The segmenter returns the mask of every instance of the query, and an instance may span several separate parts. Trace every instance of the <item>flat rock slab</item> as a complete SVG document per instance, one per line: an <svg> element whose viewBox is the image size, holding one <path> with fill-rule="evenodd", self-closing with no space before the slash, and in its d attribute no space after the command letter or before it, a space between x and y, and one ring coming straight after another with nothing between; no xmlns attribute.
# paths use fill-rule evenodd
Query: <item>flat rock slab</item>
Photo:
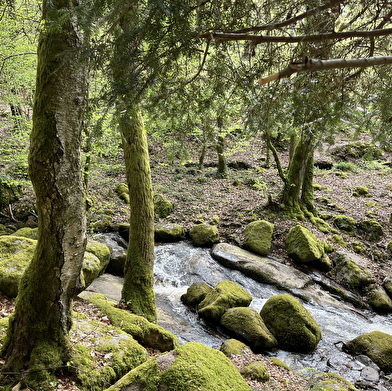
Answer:
<svg viewBox="0 0 392 391"><path fill-rule="evenodd" d="M211 253L212 257L225 267L241 271L245 275L259 282L276 286L281 289L289 291L305 289L309 285L313 284L313 280L306 274L294 268L288 266L271 258L258 256L236 246L225 243L219 243L212 248Z"/></svg>

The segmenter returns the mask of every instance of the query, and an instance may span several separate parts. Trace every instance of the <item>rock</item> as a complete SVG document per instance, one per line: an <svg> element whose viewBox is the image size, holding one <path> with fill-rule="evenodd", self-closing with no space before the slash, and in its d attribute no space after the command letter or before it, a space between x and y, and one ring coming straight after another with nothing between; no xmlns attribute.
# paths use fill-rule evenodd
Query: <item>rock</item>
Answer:
<svg viewBox="0 0 392 391"><path fill-rule="evenodd" d="M10 236L0 236L0 291L5 295L9 297L16 297L20 278L31 261L33 257L37 241L26 237ZM105 245L94 241L89 241L87 245L85 256L83 262L80 278L81 284L80 290L76 291L76 294L91 284L94 279L103 273L109 261L110 251Z"/></svg>
<svg viewBox="0 0 392 391"><path fill-rule="evenodd" d="M185 232L181 225L167 224L166 225L162 225L158 226L155 227L154 238L155 236L155 241L160 242L172 242L182 240L185 238Z"/></svg>
<svg viewBox="0 0 392 391"><path fill-rule="evenodd" d="M364 367L361 372L361 377L364 382L369 383L378 383L380 378L379 373L378 371L371 367Z"/></svg>
<svg viewBox="0 0 392 391"><path fill-rule="evenodd" d="M245 233L245 237L243 247L248 250L262 256L266 256L270 252L272 236L274 225L267 221L261 220L252 222L246 226L244 233Z"/></svg>
<svg viewBox="0 0 392 391"><path fill-rule="evenodd" d="M294 289L299 290L303 289L310 284L312 284L312 279L304 273L288 266L271 258L257 256L236 246L225 243L221 243L214 246L211 252L212 257L224 266L233 269L237 270L259 282L274 285L281 289L290 290Z"/></svg>
<svg viewBox="0 0 392 391"><path fill-rule="evenodd" d="M360 196L370 196L369 193L369 189L367 187L363 186L356 186L353 191L353 196L359 197Z"/></svg>
<svg viewBox="0 0 392 391"><path fill-rule="evenodd" d="M157 325L149 322L146 318L133 314L129 312L115 307L116 303L107 300L105 296L101 294L89 297L87 300L98 306L109 318L114 326L119 327L125 332L133 337L142 345L163 351L168 351L176 348L179 344L176 336Z"/></svg>
<svg viewBox="0 0 392 391"><path fill-rule="evenodd" d="M392 373L392 335L387 334L379 331L372 331L374 332L363 334L361 335L343 345L344 350L345 350L352 354L363 354L369 357L380 369L386 373Z"/></svg>
<svg viewBox="0 0 392 391"><path fill-rule="evenodd" d="M391 312L392 312L392 301L383 287L377 287L372 289L369 295L369 298L371 305L375 311L384 313Z"/></svg>
<svg viewBox="0 0 392 391"><path fill-rule="evenodd" d="M273 364L279 367L286 369L288 371L292 372L292 369L285 363L279 359L275 357L270 357L271 360Z"/></svg>
<svg viewBox="0 0 392 391"><path fill-rule="evenodd" d="M251 352L251 349L244 343L235 339L228 339L221 344L220 351L224 353L228 358L232 355L241 355L247 351Z"/></svg>
<svg viewBox="0 0 392 391"><path fill-rule="evenodd" d="M289 256L296 261L302 263L306 263L319 260L324 256L324 247L322 243L316 238L316 236L307 229L299 224L298 224L290 230L285 240L286 248Z"/></svg>
<svg viewBox="0 0 392 391"><path fill-rule="evenodd" d="M173 206L170 202L170 201L166 200L162 194L155 194L153 198L154 204L154 213L160 218L165 218L170 215L173 210Z"/></svg>
<svg viewBox="0 0 392 391"><path fill-rule="evenodd" d="M199 304L198 313L201 317L218 324L222 316L227 309L234 307L248 307L252 300L251 295L247 292L238 284L228 280L219 282L211 292L207 294L203 301Z"/></svg>
<svg viewBox="0 0 392 391"><path fill-rule="evenodd" d="M392 276L390 275L386 277L383 282L383 287L390 297L392 297Z"/></svg>
<svg viewBox="0 0 392 391"><path fill-rule="evenodd" d="M0 179L0 209L4 207L8 207L8 205L13 203L19 199L23 194L23 188L21 184L12 183L8 181L4 181L3 179Z"/></svg>
<svg viewBox="0 0 392 391"><path fill-rule="evenodd" d="M311 315L302 305L297 299L287 294L274 296L267 300L260 313L265 324L278 341L278 346L285 350L296 352L301 352L305 353L314 350L321 338L321 330Z"/></svg>
<svg viewBox="0 0 392 391"><path fill-rule="evenodd" d="M261 361L257 361L251 363L247 366L241 369L240 373L245 377L248 377L252 379L252 380L256 380L260 382L266 382L269 380L270 376L268 371L264 364L265 363L259 362Z"/></svg>
<svg viewBox="0 0 392 391"><path fill-rule="evenodd" d="M267 350L277 346L277 341L265 325L259 313L255 310L248 307L237 307L226 310L226 311L221 318L221 326L231 334L241 340L243 340L249 345L252 350Z"/></svg>
<svg viewBox="0 0 392 391"><path fill-rule="evenodd" d="M358 255L342 251L337 251L335 260L336 264L336 276L337 280L350 286L356 288L368 285L374 281L369 270L365 267L362 258Z"/></svg>
<svg viewBox="0 0 392 391"><path fill-rule="evenodd" d="M123 276L124 272L124 267L127 255L127 250L128 244L119 234L115 233L106 233L104 234L98 234L93 236L93 239L97 241L105 244L111 251L110 256L110 260L108 265L106 269L106 272L114 275Z"/></svg>
<svg viewBox="0 0 392 391"><path fill-rule="evenodd" d="M122 200L128 205L130 204L129 193L128 185L125 183L121 183L117 185L116 190L117 193L120 199Z"/></svg>
<svg viewBox="0 0 392 391"><path fill-rule="evenodd" d="M336 215L333 220L335 225L342 231L343 231L351 236L355 236L354 232L356 224L355 220L352 217L343 215Z"/></svg>
<svg viewBox="0 0 392 391"><path fill-rule="evenodd" d="M367 235L368 240L372 241L377 242L384 236L384 232L382 227L380 223L378 223L375 219L372 219L368 220L364 220L360 223L360 227Z"/></svg>
<svg viewBox="0 0 392 391"><path fill-rule="evenodd" d="M184 390L223 391L251 391L251 389L247 384L230 360L221 352L195 342L189 342L173 351L152 358L127 374L114 385L108 388L107 391L145 391Z"/></svg>
<svg viewBox="0 0 392 391"><path fill-rule="evenodd" d="M38 232L38 228L34 228L24 227L25 228L21 228L15 232L10 235L11 236L25 237L26 238L37 240Z"/></svg>
<svg viewBox="0 0 392 391"><path fill-rule="evenodd" d="M206 296L206 295L212 291L211 287L204 283L193 283L187 290L186 294L182 295L181 297L181 301L185 304L191 307L196 308L200 302L202 302Z"/></svg>
<svg viewBox="0 0 392 391"><path fill-rule="evenodd" d="M204 224L196 224L190 231L190 235L194 245L202 247L210 247L214 244L219 242L219 233L217 227L215 226Z"/></svg>
<svg viewBox="0 0 392 391"><path fill-rule="evenodd" d="M121 237L127 242L129 242L129 236L130 224L128 223L123 223L118 226L118 232Z"/></svg>

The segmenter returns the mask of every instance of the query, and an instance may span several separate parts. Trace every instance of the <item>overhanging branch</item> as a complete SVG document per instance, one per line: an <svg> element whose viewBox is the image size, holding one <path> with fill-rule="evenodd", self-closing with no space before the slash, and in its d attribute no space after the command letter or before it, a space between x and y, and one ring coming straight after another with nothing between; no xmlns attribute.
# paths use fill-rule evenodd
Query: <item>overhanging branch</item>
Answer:
<svg viewBox="0 0 392 391"><path fill-rule="evenodd" d="M292 63L282 70L277 73L261 79L258 82L260 86L276 80L290 76L295 73L312 72L335 69L350 68L362 68L381 65L387 65L392 64L392 56L385 56L381 57L374 57L350 59L333 59L329 60L309 59L303 63Z"/></svg>

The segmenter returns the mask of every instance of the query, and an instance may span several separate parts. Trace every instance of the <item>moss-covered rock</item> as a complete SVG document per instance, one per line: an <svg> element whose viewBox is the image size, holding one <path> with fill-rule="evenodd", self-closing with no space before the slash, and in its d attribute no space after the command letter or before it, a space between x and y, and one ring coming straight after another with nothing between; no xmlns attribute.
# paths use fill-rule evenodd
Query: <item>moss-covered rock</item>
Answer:
<svg viewBox="0 0 392 391"><path fill-rule="evenodd" d="M222 343L220 347L220 351L224 353L228 358L232 355L241 355L247 351L251 352L251 349L244 343L235 339L228 339Z"/></svg>
<svg viewBox="0 0 392 391"><path fill-rule="evenodd" d="M160 242L172 242L182 240L185 238L185 232L182 226L177 224L178 225L171 224L167 224L165 225L160 225L155 227L154 236L155 237L155 241Z"/></svg>
<svg viewBox="0 0 392 391"><path fill-rule="evenodd" d="M392 301L383 287L376 287L371 290L371 291L369 295L369 300L371 304L371 305L375 311L385 313L392 312Z"/></svg>
<svg viewBox="0 0 392 391"><path fill-rule="evenodd" d="M128 390L139 391L180 390L185 391L201 390L206 391L251 391L251 389L247 384L230 360L221 352L194 342L190 342L172 351L152 358L127 374L114 385L106 390L109 391L124 391Z"/></svg>
<svg viewBox="0 0 392 391"><path fill-rule="evenodd" d="M361 255L365 256L366 254L366 250L365 246L362 242L358 241L354 241L353 243L352 241L352 247L355 253Z"/></svg>
<svg viewBox="0 0 392 391"><path fill-rule="evenodd" d="M152 347L162 351L168 351L176 348L179 344L176 336L157 325L148 321L144 317L132 314L129 312L115 307L116 303L107 300L105 296L100 294L89 298L88 300L98 306L109 318L114 326L119 327L125 332L131 336L144 346Z"/></svg>
<svg viewBox="0 0 392 391"><path fill-rule="evenodd" d="M1 179L0 180L0 209L6 207L8 207L8 205L13 203L19 199L23 194L23 188L21 184L16 182L17 181L5 181Z"/></svg>
<svg viewBox="0 0 392 391"><path fill-rule="evenodd" d="M205 247L210 247L215 244L219 242L219 233L217 227L214 225L200 224L196 224L190 231L190 236L193 242L196 246Z"/></svg>
<svg viewBox="0 0 392 391"><path fill-rule="evenodd" d="M215 215L214 215L210 222L210 225L217 225L219 224L220 220L219 216Z"/></svg>
<svg viewBox="0 0 392 391"><path fill-rule="evenodd" d="M360 196L369 196L369 189L367 187L363 186L356 186L353 191L353 196L359 197Z"/></svg>
<svg viewBox="0 0 392 391"><path fill-rule="evenodd" d="M390 297L392 297L392 275L388 275L384 280L382 285L385 290Z"/></svg>
<svg viewBox="0 0 392 391"><path fill-rule="evenodd" d="M221 318L227 309L234 307L248 307L252 300L251 295L247 292L238 284L234 282L225 280L220 282L216 286L211 292L207 294L203 301L199 305L199 315L204 318L215 323L219 324Z"/></svg>
<svg viewBox="0 0 392 391"><path fill-rule="evenodd" d="M352 217L344 215L336 215L334 218L334 224L342 231L343 231L351 236L355 236L355 229L356 223L354 219Z"/></svg>
<svg viewBox="0 0 392 391"><path fill-rule="evenodd" d="M125 183L121 183L117 185L116 190L117 193L120 199L122 200L128 205L130 204L129 193L128 185Z"/></svg>
<svg viewBox="0 0 392 391"><path fill-rule="evenodd" d="M313 261L319 260L323 257L324 253L324 247L322 243L317 239L315 235L306 228L299 224L298 224L290 230L285 240L286 248L289 256L296 261L301 263L305 263Z"/></svg>
<svg viewBox="0 0 392 391"><path fill-rule="evenodd" d="M369 357L374 363L378 365L381 370L387 373L392 373L392 336L388 334L378 331L374 331L370 333L363 334L348 342L344 345L344 349L353 354L363 354Z"/></svg>
<svg viewBox="0 0 392 391"><path fill-rule="evenodd" d="M160 218L165 218L171 214L173 210L173 206L170 202L170 201L166 200L162 194L155 194L153 198L154 202L154 213Z"/></svg>
<svg viewBox="0 0 392 391"><path fill-rule="evenodd" d="M374 219L369 219L371 220L364 220L360 223L360 227L367 235L368 240L376 242L380 240L384 235L384 232L382 227L381 224Z"/></svg>
<svg viewBox="0 0 392 391"><path fill-rule="evenodd" d="M380 158L383 154L382 150L373 144L369 144L368 142L361 141L357 141L351 143L336 147L332 154L338 158L344 161L351 159L360 159L371 160Z"/></svg>
<svg viewBox="0 0 392 391"><path fill-rule="evenodd" d="M292 369L285 363L276 357L272 357L270 358L273 364L279 367L286 369L288 371L292 372Z"/></svg>
<svg viewBox="0 0 392 391"><path fill-rule="evenodd" d="M259 361L256 361L251 363L245 367L241 369L240 373L245 377L247 377L253 380L256 380L260 382L266 382L269 380L270 376L268 371L266 367L263 363Z"/></svg>
<svg viewBox="0 0 392 391"><path fill-rule="evenodd" d="M21 228L15 232L10 235L12 236L24 237L27 238L37 240L38 232L38 228L22 227L24 228Z"/></svg>
<svg viewBox="0 0 392 391"><path fill-rule="evenodd" d="M268 299L261 311L260 314L265 324L278 341L278 344L282 349L295 352L309 352L315 349L321 338L321 330L311 315L302 305L297 299L287 294L283 294L272 297Z"/></svg>
<svg viewBox="0 0 392 391"><path fill-rule="evenodd" d="M186 294L182 295L181 297L181 301L185 304L193 308L196 308L200 302L202 302L206 296L206 295L212 291L211 287L204 283L193 283L187 290Z"/></svg>
<svg viewBox="0 0 392 391"><path fill-rule="evenodd" d="M316 386L311 389L317 391L358 391L358 389L354 386L347 380L340 376L334 373L322 372L317 372L312 375L310 381L309 379L309 384L313 384Z"/></svg>
<svg viewBox="0 0 392 391"><path fill-rule="evenodd" d="M391 255L392 253L392 241L389 241L387 247L387 249Z"/></svg>
<svg viewBox="0 0 392 391"><path fill-rule="evenodd" d="M244 231L245 235L243 246L246 249L262 256L266 256L270 252L271 246L272 236L274 225L267 221L262 220L258 221L255 221L248 224Z"/></svg>
<svg viewBox="0 0 392 391"><path fill-rule="evenodd" d="M365 267L360 264L360 259L357 255L344 252L337 252L335 260L336 264L336 276L337 280L352 287L356 288L368 285L374 281L369 270Z"/></svg>
<svg viewBox="0 0 392 391"><path fill-rule="evenodd" d="M267 350L277 346L277 341L265 325L259 313L255 310L248 307L236 307L226 310L226 311L221 318L221 326L234 336L246 342L250 346L252 350Z"/></svg>

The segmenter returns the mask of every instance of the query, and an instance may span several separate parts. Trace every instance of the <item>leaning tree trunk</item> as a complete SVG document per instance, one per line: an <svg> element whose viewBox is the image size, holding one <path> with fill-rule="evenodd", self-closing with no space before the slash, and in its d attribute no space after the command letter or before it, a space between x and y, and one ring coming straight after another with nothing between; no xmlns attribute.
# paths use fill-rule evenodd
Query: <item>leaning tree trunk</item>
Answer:
<svg viewBox="0 0 392 391"><path fill-rule="evenodd" d="M154 243L154 209L152 193L152 185L146 132L144 126L141 110L137 108L123 111L120 120L120 129L122 135L130 202L130 226L129 243L124 271L124 283L122 291L122 301L126 303L129 309L139 315L144 315L149 321L156 321L157 317L155 303L155 294L153 289Z"/></svg>
<svg viewBox="0 0 392 391"><path fill-rule="evenodd" d="M60 365L67 361L70 346L68 334L71 326L72 299L78 288L86 241L85 195L82 177L80 152L82 120L87 92L87 70L81 59L81 49L83 38L75 17L70 16L68 21L64 21L64 15L76 6L74 1L43 1L43 17L46 27L41 31L38 48L38 59L36 87L33 116L33 127L30 140L29 173L36 195L38 218L38 240L34 256L21 280L14 314L11 316L7 335L1 353L8 363L4 370L37 369ZM44 385L45 372L37 372L30 375L40 378L39 385Z"/></svg>

